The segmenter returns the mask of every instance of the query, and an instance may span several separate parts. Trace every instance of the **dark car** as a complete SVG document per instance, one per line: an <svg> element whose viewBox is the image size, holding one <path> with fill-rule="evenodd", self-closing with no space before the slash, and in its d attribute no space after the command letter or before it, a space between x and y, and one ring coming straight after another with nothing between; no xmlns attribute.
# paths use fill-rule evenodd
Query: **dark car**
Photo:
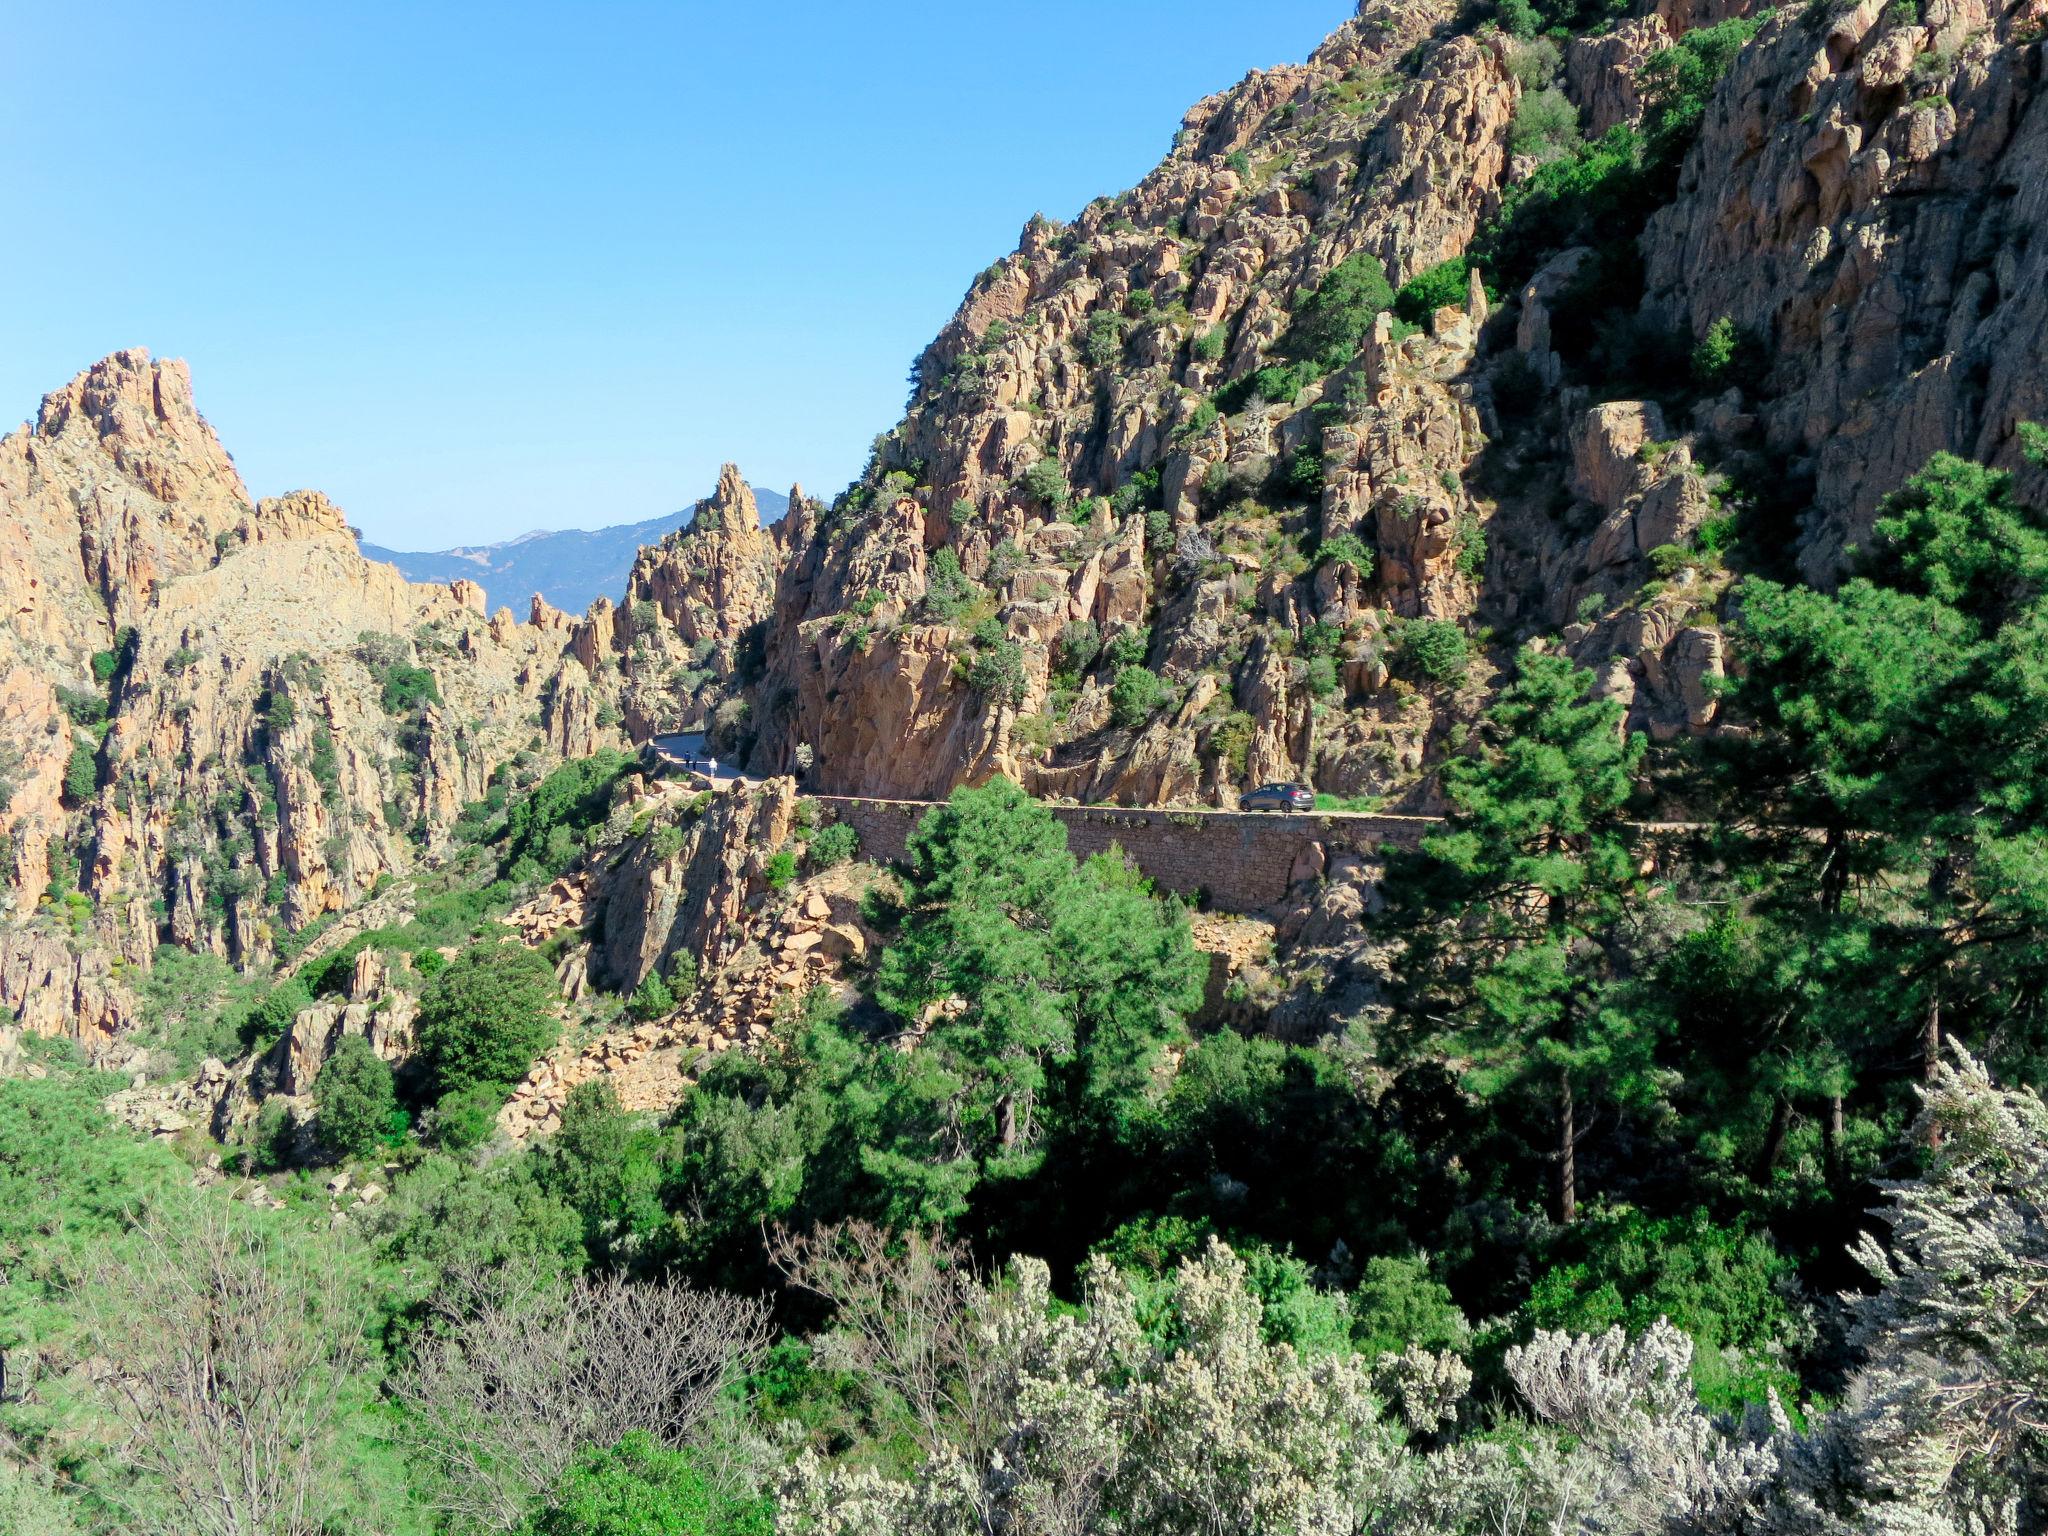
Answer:
<svg viewBox="0 0 2048 1536"><path fill-rule="evenodd" d="M1297 783L1274 783L1265 785L1242 796L1240 800L1240 811L1258 811L1302 812L1314 809L1315 798L1313 792L1305 785Z"/></svg>

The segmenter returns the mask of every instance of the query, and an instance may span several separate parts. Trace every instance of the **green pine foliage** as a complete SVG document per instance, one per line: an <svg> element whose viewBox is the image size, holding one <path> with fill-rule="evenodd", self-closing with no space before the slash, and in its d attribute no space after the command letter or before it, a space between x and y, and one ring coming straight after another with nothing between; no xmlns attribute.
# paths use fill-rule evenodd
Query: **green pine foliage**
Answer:
<svg viewBox="0 0 2048 1536"><path fill-rule="evenodd" d="M1559 1136L1558 1215L1570 1222L1579 1201L1574 1158L1579 1103L1595 1099L1632 1104L1652 1103L1660 1087L1654 1059L1655 1035L1628 1007L1616 927L1638 899L1639 873L1625 820L1646 746L1643 737L1621 734L1622 705L1590 696L1593 678L1562 657L1525 649L1515 677L1488 713L1480 752L1451 760L1442 773L1447 829L1424 838L1418 853L1395 864L1390 894L1411 940L1402 962L1409 1014L1468 1063L1467 1082L1482 1098L1508 1092L1548 1097L1555 1105Z"/></svg>

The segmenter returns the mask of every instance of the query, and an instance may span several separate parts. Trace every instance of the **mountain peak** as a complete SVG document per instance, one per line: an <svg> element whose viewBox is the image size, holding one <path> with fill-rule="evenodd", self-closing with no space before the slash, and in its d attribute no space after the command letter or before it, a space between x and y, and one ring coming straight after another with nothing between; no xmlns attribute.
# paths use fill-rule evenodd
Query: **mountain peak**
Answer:
<svg viewBox="0 0 2048 1536"><path fill-rule="evenodd" d="M154 360L145 348L130 348L111 353L44 398L32 432L47 443L89 435L122 472L136 479L151 495L166 504L224 497L247 507L253 500L225 448L195 406L189 366L182 360Z"/></svg>

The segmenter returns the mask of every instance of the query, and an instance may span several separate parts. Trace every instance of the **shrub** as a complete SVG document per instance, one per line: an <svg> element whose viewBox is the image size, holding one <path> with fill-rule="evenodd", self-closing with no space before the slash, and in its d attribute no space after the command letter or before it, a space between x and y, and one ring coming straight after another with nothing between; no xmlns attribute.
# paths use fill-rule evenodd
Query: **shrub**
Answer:
<svg viewBox="0 0 2048 1536"><path fill-rule="evenodd" d="M1452 684L1463 680L1472 656L1469 639L1457 624L1446 620L1418 619L1407 624L1401 635L1401 656L1410 669L1436 684Z"/></svg>
<svg viewBox="0 0 2048 1536"><path fill-rule="evenodd" d="M1467 510L1460 513L1455 526L1456 548L1454 567L1459 574L1469 579L1477 580L1483 572L1487 554L1487 546L1485 533L1475 514Z"/></svg>
<svg viewBox="0 0 2048 1536"><path fill-rule="evenodd" d="M1031 466L1020 478L1020 484L1033 499L1048 509L1056 512L1064 509L1071 495L1064 469L1056 458L1048 457Z"/></svg>
<svg viewBox="0 0 2048 1536"><path fill-rule="evenodd" d="M1218 362L1223 358L1227 349L1228 337L1227 329L1219 324L1201 332L1195 337L1191 345L1191 355L1197 362L1210 363Z"/></svg>
<svg viewBox="0 0 2048 1536"><path fill-rule="evenodd" d="M1000 638L991 643L986 642L965 668L965 682L992 704L1019 704L1024 696L1026 684L1021 644L1006 638Z"/></svg>
<svg viewBox="0 0 2048 1536"><path fill-rule="evenodd" d="M1112 512L1119 520L1139 511L1158 506L1161 476L1157 469L1139 471L1125 484L1117 489L1110 499Z"/></svg>
<svg viewBox="0 0 2048 1536"><path fill-rule="evenodd" d="M1524 94L1517 106L1510 132L1510 146L1514 153L1549 160L1567 154L1580 143L1578 111L1563 91L1553 86Z"/></svg>
<svg viewBox="0 0 2048 1536"><path fill-rule="evenodd" d="M1318 655L1309 660L1307 668L1307 684L1312 695L1319 698L1324 698L1338 691L1340 685L1335 659L1326 655Z"/></svg>
<svg viewBox="0 0 2048 1536"><path fill-rule="evenodd" d="M928 616L936 622L947 623L972 604L980 594L975 584L964 575L956 552L950 547L941 547L933 556L929 567L923 605Z"/></svg>
<svg viewBox="0 0 2048 1536"><path fill-rule="evenodd" d="M180 675L198 663L201 658L199 652L188 647L180 646L172 651L165 659L163 665L166 673L173 676Z"/></svg>
<svg viewBox="0 0 2048 1536"><path fill-rule="evenodd" d="M1369 253L1358 253L1346 259L1323 279L1316 289L1301 299L1279 347L1282 355L1328 373L1350 362L1379 313L1393 307L1395 295L1381 262Z"/></svg>
<svg viewBox="0 0 2048 1536"><path fill-rule="evenodd" d="M1462 305L1469 294L1469 262L1461 255L1442 262L1409 279L1396 294L1394 308L1399 317L1415 325L1425 325L1437 309L1447 305Z"/></svg>
<svg viewBox="0 0 2048 1536"><path fill-rule="evenodd" d="M1647 558L1651 568L1658 578L1669 579L1685 566L1695 563L1699 558L1693 550L1683 545L1669 544L1659 546L1649 551Z"/></svg>
<svg viewBox="0 0 2048 1536"><path fill-rule="evenodd" d="M1526 40L1535 38L1542 28L1543 19L1529 0L1501 0L1496 9L1496 18L1502 31L1517 39Z"/></svg>
<svg viewBox="0 0 2048 1536"><path fill-rule="evenodd" d="M1374 552L1357 535L1348 532L1337 534L1323 541L1317 553L1317 565L1340 562L1349 564L1357 571L1362 579L1370 579L1375 566Z"/></svg>
<svg viewBox="0 0 2048 1536"><path fill-rule="evenodd" d="M466 949L424 988L419 1015L420 1052L429 1082L441 1096L487 1083L503 1089L524 1075L533 1060L554 1041L558 1025L551 1011L556 996L551 969L540 955L517 944L480 942Z"/></svg>
<svg viewBox="0 0 2048 1536"><path fill-rule="evenodd" d="M1753 391L1758 388L1768 370L1769 360L1764 348L1749 334L1737 327L1729 317L1723 316L1714 321L1705 335L1692 350L1690 364L1694 380L1705 390L1718 391L1733 387Z"/></svg>
<svg viewBox="0 0 2048 1536"><path fill-rule="evenodd" d="M1510 53L1510 72L1526 93L1542 89L1555 80L1562 61L1562 55L1556 43L1548 38L1522 39Z"/></svg>
<svg viewBox="0 0 2048 1536"><path fill-rule="evenodd" d="M369 1154L390 1126L397 1107L392 1068L373 1049L363 1035L345 1035L317 1076L312 1091L317 1109L316 1134L322 1146L338 1157L349 1158Z"/></svg>
<svg viewBox="0 0 2048 1536"><path fill-rule="evenodd" d="M1176 438L1193 439L1206 435L1220 418L1221 412L1214 400L1204 400L1197 407L1193 414L1175 433Z"/></svg>
<svg viewBox="0 0 2048 1536"><path fill-rule="evenodd" d="M1372 1359L1382 1352L1399 1352L1412 1344L1434 1351L1463 1350L1469 1339L1471 1328L1444 1285L1431 1275L1426 1259L1382 1255L1368 1260L1353 1300L1353 1338L1361 1353Z"/></svg>
<svg viewBox="0 0 2048 1536"><path fill-rule="evenodd" d="M765 1497L723 1492L719 1483L699 1470L693 1453L666 1447L643 1431L633 1431L612 1447L585 1450L565 1478L550 1507L532 1519L529 1536L770 1536L774 1526L772 1501Z"/></svg>
<svg viewBox="0 0 2048 1536"><path fill-rule="evenodd" d="M1714 88L1743 47L1759 30L1762 16L1735 18L1687 32L1677 43L1652 55L1642 67L1642 88L1649 134L1668 155L1679 155L1695 135Z"/></svg>
<svg viewBox="0 0 2048 1536"><path fill-rule="evenodd" d="M836 823L819 830L810 840L806 852L808 861L814 870L823 870L848 862L857 855L859 847L858 834L852 826L844 823Z"/></svg>
<svg viewBox="0 0 2048 1536"><path fill-rule="evenodd" d="M1325 488L1326 470L1322 448L1313 445L1303 447L1287 460L1283 477L1284 489L1299 500L1313 503L1321 500Z"/></svg>
<svg viewBox="0 0 2048 1536"><path fill-rule="evenodd" d="M628 1000L627 1011L635 1020L649 1022L665 1017L676 1008L676 999L668 984L658 972L650 972Z"/></svg>
<svg viewBox="0 0 2048 1536"><path fill-rule="evenodd" d="M1118 630L1103 646L1102 658L1110 667L1117 670L1142 664L1149 653L1152 633L1148 627L1126 626Z"/></svg>
<svg viewBox="0 0 2048 1536"><path fill-rule="evenodd" d="M1793 1380L1787 1372L1741 1356L1769 1352L1795 1330L1795 1318L1785 1294L1795 1266L1766 1236L1749 1232L1741 1219L1725 1224L1697 1211L1659 1220L1627 1207L1593 1210L1570 1232L1532 1287L1525 1317L1533 1327L1593 1333L1618 1325L1639 1334L1664 1317L1690 1335L1697 1345L1692 1371L1704 1402L1726 1411L1763 1398L1767 1385L1785 1393Z"/></svg>
<svg viewBox="0 0 2048 1536"><path fill-rule="evenodd" d="M589 758L564 764L552 772L524 798L513 802L508 809L501 867L510 871L529 858L535 866L528 874L548 874L573 859L585 832L605 819L615 784L632 766L632 759L618 750L606 749ZM566 838L553 837L558 828L566 831Z"/></svg>
<svg viewBox="0 0 2048 1536"><path fill-rule="evenodd" d="M61 709L75 725L84 726L95 725L105 720L108 712L108 701L102 694L92 690L58 685L55 689Z"/></svg>
<svg viewBox="0 0 2048 1536"><path fill-rule="evenodd" d="M763 878L772 890L782 891L796 879L798 872L797 856L794 852L786 849L778 851L769 857L763 868Z"/></svg>
<svg viewBox="0 0 2048 1536"><path fill-rule="evenodd" d="M419 706L441 704L441 698L432 672L426 668L397 663L384 672L381 694L382 707L388 714L397 715L407 713Z"/></svg>
<svg viewBox="0 0 2048 1536"><path fill-rule="evenodd" d="M496 1083L479 1083L441 1096L423 1125L423 1134L428 1141L446 1151L456 1153L469 1151L489 1140L495 1129L497 1115L508 1097L508 1086Z"/></svg>
<svg viewBox="0 0 2048 1536"><path fill-rule="evenodd" d="M1101 309L1092 313L1081 343L1081 351L1084 358L1091 366L1106 367L1117 362L1122 357L1128 320L1113 310Z"/></svg>
<svg viewBox="0 0 2048 1536"><path fill-rule="evenodd" d="M1146 721L1159 706L1165 695L1165 687L1158 675L1141 666L1127 664L1117 672L1110 696L1112 719L1121 728L1134 728Z"/></svg>
<svg viewBox="0 0 2048 1536"><path fill-rule="evenodd" d="M1057 639L1058 652L1063 668L1077 674L1085 673L1101 653L1103 647L1100 632L1095 624L1088 620L1074 620L1064 625L1059 632Z"/></svg>
<svg viewBox="0 0 2048 1536"><path fill-rule="evenodd" d="M990 553L986 574L986 579L991 586L1000 587L1026 565L1024 553L1013 540L1006 538L996 544Z"/></svg>
<svg viewBox="0 0 2048 1536"><path fill-rule="evenodd" d="M83 737L74 740L65 771L63 782L64 797L74 806L81 806L91 801L97 791L98 777L97 753L92 743Z"/></svg>

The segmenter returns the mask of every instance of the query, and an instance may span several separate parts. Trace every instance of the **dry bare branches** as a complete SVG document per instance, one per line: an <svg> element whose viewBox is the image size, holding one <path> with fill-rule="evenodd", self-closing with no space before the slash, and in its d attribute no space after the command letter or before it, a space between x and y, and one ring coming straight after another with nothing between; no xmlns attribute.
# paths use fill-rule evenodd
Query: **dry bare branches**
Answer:
<svg viewBox="0 0 2048 1536"><path fill-rule="evenodd" d="M447 1290L436 1328L420 1347L414 1369L397 1384L397 1393L420 1422L420 1454L439 1476L434 1500L459 1522L487 1530L511 1530L534 1502L550 1496L581 1449L613 1444L631 1430L643 1430L672 1445L684 1442L766 1342L768 1303L693 1289L672 1280L634 1284L618 1276L579 1279L566 1286L537 1279L531 1272L467 1277Z"/></svg>

